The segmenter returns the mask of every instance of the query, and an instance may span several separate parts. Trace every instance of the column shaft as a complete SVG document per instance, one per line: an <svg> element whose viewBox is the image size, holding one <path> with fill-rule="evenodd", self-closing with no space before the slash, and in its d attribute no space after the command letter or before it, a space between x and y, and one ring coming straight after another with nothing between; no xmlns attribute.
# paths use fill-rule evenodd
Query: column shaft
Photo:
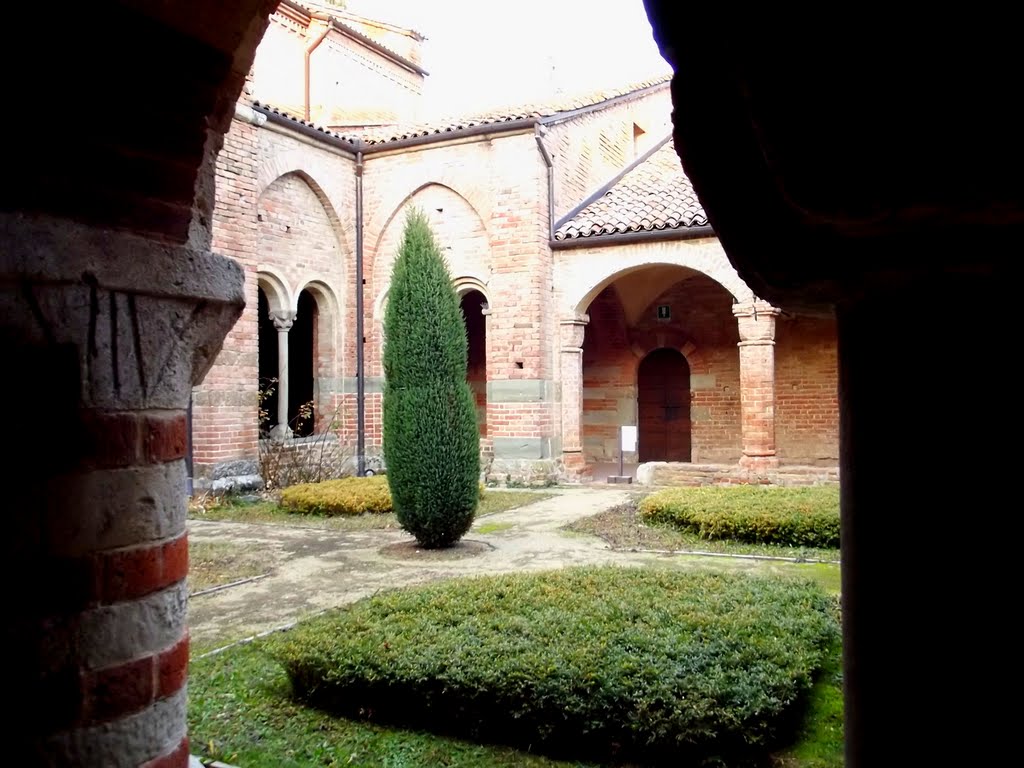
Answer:
<svg viewBox="0 0 1024 768"><path fill-rule="evenodd" d="M774 342L775 322L780 311L766 302L756 301L735 305L733 311L737 319L740 339L739 344L742 454L740 464L756 471L770 469L779 465L776 453L774 414L775 404Z"/></svg>

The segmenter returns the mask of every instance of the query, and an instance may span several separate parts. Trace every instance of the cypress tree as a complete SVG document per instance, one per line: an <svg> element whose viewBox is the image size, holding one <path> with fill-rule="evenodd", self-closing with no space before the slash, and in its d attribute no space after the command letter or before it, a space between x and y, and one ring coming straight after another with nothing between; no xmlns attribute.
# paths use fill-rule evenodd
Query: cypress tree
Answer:
<svg viewBox="0 0 1024 768"><path fill-rule="evenodd" d="M394 510L400 524L426 549L452 546L470 529L479 497L479 439L474 398L467 382L467 338L460 305L445 263L423 212L414 210L407 215L402 242L393 268L384 321L384 350L383 447Z"/></svg>

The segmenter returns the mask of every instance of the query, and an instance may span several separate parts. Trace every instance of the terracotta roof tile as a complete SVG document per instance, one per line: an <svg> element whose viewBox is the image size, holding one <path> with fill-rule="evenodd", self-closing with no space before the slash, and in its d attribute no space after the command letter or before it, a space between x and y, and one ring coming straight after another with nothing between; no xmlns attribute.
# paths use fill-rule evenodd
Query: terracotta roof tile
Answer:
<svg viewBox="0 0 1024 768"><path fill-rule="evenodd" d="M358 136L345 136L330 130L316 123L298 118L286 108L274 106L256 101L255 106L316 130L324 134L353 144L378 145L407 139L452 133L482 125L506 123L524 119L550 117L587 107L594 107L606 101L670 82L670 74L619 88L596 91L585 95L505 109L498 109L468 117L447 120L442 119L426 124L387 127L376 131L362 133Z"/></svg>
<svg viewBox="0 0 1024 768"><path fill-rule="evenodd" d="M667 84L671 78L670 74L632 83L622 87L601 90L543 101L491 109L478 113L456 117L444 117L425 123L392 128L364 137L367 143L373 144L452 132L481 125L505 123L523 119L550 117L575 110L598 105L602 102L663 84Z"/></svg>
<svg viewBox="0 0 1024 768"><path fill-rule="evenodd" d="M603 195L562 223L555 232L555 240L603 237L632 232L680 229L708 225L707 217L688 179L683 172L672 142L668 142L644 161L628 172Z"/></svg>

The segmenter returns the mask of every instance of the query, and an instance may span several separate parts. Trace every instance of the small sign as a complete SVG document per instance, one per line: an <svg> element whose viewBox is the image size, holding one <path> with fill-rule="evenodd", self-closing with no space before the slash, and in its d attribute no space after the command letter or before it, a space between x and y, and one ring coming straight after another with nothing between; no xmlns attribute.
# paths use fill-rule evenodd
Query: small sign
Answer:
<svg viewBox="0 0 1024 768"><path fill-rule="evenodd" d="M636 451L638 432L638 427L634 425L630 426L624 425L621 428L621 450L624 452L631 452Z"/></svg>
<svg viewBox="0 0 1024 768"><path fill-rule="evenodd" d="M659 305L657 308L657 320L671 320L671 310L670 305Z"/></svg>

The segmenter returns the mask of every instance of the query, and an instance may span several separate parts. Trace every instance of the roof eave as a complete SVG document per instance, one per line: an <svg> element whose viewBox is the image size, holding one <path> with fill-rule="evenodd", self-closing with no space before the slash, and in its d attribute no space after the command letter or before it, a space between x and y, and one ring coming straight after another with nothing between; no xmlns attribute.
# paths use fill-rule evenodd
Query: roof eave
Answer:
<svg viewBox="0 0 1024 768"><path fill-rule="evenodd" d="M544 125L553 124L567 120L621 103L635 99L659 89L668 89L671 82L667 75L665 80L638 89L571 110L555 112L549 115L545 115L540 118L540 123Z"/></svg>
<svg viewBox="0 0 1024 768"><path fill-rule="evenodd" d="M666 241L681 241L706 238L717 237L713 228L709 224L660 230L643 230L630 232L595 235L563 239L553 239L549 241L550 249L555 250L565 250L588 247L603 247L620 246L640 243Z"/></svg>

